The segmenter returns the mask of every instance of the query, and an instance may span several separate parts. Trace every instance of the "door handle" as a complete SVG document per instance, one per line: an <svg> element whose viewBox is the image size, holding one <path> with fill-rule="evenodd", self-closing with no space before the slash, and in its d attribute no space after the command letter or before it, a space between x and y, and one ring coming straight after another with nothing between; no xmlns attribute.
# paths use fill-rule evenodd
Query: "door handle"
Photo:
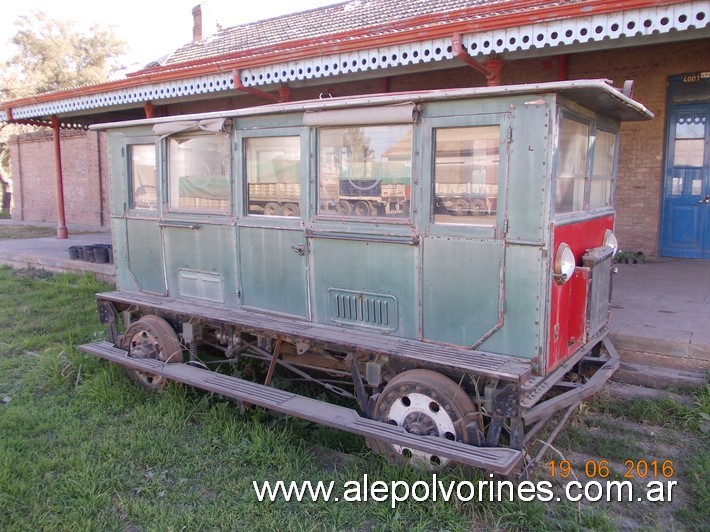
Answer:
<svg viewBox="0 0 710 532"><path fill-rule="evenodd" d="M305 252L305 245L302 243L297 245L291 246L294 252L301 256L304 256Z"/></svg>
<svg viewBox="0 0 710 532"><path fill-rule="evenodd" d="M710 195L707 195L702 199L697 202L700 204L710 203Z"/></svg>

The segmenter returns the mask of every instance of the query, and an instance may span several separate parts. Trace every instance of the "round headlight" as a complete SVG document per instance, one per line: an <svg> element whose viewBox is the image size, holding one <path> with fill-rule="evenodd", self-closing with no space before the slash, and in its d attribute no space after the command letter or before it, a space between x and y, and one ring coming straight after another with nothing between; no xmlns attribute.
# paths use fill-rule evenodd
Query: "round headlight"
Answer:
<svg viewBox="0 0 710 532"><path fill-rule="evenodd" d="M556 283L561 285L567 282L573 275L576 265L576 260L570 246L565 243L561 243L558 247L555 257L554 270L554 278Z"/></svg>
<svg viewBox="0 0 710 532"><path fill-rule="evenodd" d="M618 248L618 241L612 230L607 229L604 236L603 245L611 248L613 252L612 256L616 255Z"/></svg>

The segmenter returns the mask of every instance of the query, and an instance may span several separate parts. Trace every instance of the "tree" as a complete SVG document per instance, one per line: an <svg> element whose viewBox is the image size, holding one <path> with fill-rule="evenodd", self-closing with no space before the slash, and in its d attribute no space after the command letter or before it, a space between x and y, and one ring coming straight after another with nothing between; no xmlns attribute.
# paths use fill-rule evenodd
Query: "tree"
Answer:
<svg viewBox="0 0 710 532"><path fill-rule="evenodd" d="M95 23L88 33L77 32L72 21L61 21L48 18L43 12L36 11L31 16L21 15L15 22L17 32L9 41L18 50L4 65L0 78L0 88L2 92L2 99L6 100L108 80L110 75L122 69L117 59L125 54L126 43L116 37L112 29L103 29Z"/></svg>
<svg viewBox="0 0 710 532"><path fill-rule="evenodd" d="M47 92L107 81L112 74L125 68L118 61L126 53L126 43L117 38L112 28L103 29L97 24L92 25L88 33L82 33L76 30L73 22L50 19L42 11L34 11L30 16L22 15L14 22L18 32L8 42L16 48L16 53L2 65L0 72L0 98L4 101ZM8 187L9 159L6 143L10 135L22 132L17 126L0 127L0 198Z"/></svg>

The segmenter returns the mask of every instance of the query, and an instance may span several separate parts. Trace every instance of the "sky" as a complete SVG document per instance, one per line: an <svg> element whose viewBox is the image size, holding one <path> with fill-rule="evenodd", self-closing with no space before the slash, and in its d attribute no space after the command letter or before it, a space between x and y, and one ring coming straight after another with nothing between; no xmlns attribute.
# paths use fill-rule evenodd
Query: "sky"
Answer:
<svg viewBox="0 0 710 532"><path fill-rule="evenodd" d="M42 11L51 19L74 21L76 31L87 32L94 22L105 28L112 27L116 35L127 43L128 53L124 60L128 71L138 70L148 63L165 55L192 40L192 7L203 3L203 12L211 12L222 27L226 27L342 2L343 0L195 0L123 0L111 2L96 1L88 4L85 0L17 0L4 3L0 20L0 60L8 60L14 51L8 41L17 32L14 23L20 15L30 15L35 11Z"/></svg>

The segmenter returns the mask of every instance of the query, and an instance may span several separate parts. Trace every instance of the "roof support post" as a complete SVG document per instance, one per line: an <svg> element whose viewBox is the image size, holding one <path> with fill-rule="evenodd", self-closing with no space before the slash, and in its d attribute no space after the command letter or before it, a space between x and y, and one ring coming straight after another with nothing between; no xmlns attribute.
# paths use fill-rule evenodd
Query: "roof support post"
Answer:
<svg viewBox="0 0 710 532"><path fill-rule="evenodd" d="M57 239L68 239L68 231L66 226L63 184L63 178L61 158L60 135L60 122L58 117L55 115L51 117L51 126L53 130L55 161L56 178L57 194Z"/></svg>
<svg viewBox="0 0 710 532"><path fill-rule="evenodd" d="M286 102L291 100L291 89L287 86L281 86L279 89L279 95L277 96L262 90L244 86L241 80L241 74L240 70L236 69L233 72L234 89L240 91L268 100L268 101L277 103Z"/></svg>
<svg viewBox="0 0 710 532"><path fill-rule="evenodd" d="M501 84L501 76L503 64L503 60L496 58L491 58L483 64L474 58L464 49L460 33L455 33L452 37L452 51L454 56L467 64L486 77L488 86L497 86Z"/></svg>

